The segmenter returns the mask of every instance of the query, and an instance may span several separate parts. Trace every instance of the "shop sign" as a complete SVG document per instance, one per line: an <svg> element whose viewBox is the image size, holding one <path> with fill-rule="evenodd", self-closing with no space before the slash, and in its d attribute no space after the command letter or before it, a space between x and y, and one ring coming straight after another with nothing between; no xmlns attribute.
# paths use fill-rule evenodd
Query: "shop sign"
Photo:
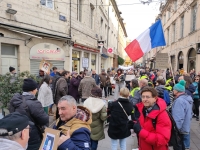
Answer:
<svg viewBox="0 0 200 150"><path fill-rule="evenodd" d="M84 68L88 68L89 66L89 59L87 58L83 58L82 61L82 67Z"/></svg>
<svg viewBox="0 0 200 150"><path fill-rule="evenodd" d="M88 51L99 53L99 49L97 49L85 46L75 43L74 42L74 47L77 48L82 49Z"/></svg>
<svg viewBox="0 0 200 150"><path fill-rule="evenodd" d="M30 59L45 60L55 60L64 61L65 59L65 55L64 50L63 50L59 47L56 45L49 43L39 43L41 44L37 44L33 46L30 50Z"/></svg>
<svg viewBox="0 0 200 150"><path fill-rule="evenodd" d="M72 60L80 61L80 58L72 57Z"/></svg>
<svg viewBox="0 0 200 150"><path fill-rule="evenodd" d="M113 49L112 48L108 48L107 52L109 53L113 53Z"/></svg>

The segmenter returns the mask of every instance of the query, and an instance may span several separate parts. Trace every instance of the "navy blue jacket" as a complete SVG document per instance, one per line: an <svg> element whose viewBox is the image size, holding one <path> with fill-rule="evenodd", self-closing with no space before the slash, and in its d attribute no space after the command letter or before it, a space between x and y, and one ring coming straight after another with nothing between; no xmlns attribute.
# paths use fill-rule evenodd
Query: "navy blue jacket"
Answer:
<svg viewBox="0 0 200 150"><path fill-rule="evenodd" d="M80 128L72 133L71 137L60 145L58 148L58 150L67 150L65 149L72 150L90 150L90 145L91 147L90 140L90 131L86 128L82 127L84 128ZM52 127L55 129L56 129L56 126Z"/></svg>
<svg viewBox="0 0 200 150"><path fill-rule="evenodd" d="M98 74L92 74L92 78L94 78L97 86L98 85L100 84L100 79Z"/></svg>
<svg viewBox="0 0 200 150"><path fill-rule="evenodd" d="M186 93L192 97L193 98L194 97L193 93L195 92L196 88L193 84L190 84L188 88L185 89L185 93Z"/></svg>

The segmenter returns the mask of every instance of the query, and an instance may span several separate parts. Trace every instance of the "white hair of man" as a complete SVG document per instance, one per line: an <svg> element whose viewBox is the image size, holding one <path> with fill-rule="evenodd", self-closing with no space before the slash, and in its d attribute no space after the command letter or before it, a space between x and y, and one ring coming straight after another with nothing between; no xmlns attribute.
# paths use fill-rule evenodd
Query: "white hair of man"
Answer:
<svg viewBox="0 0 200 150"><path fill-rule="evenodd" d="M91 72L89 71L87 71L86 74L86 76L91 76Z"/></svg>
<svg viewBox="0 0 200 150"><path fill-rule="evenodd" d="M63 101L67 101L70 106L78 106L76 105L76 101L72 96L68 95L64 95L66 96L61 97L59 101L57 102L59 103Z"/></svg>
<svg viewBox="0 0 200 150"><path fill-rule="evenodd" d="M6 139L10 140L15 141L21 138L22 131L21 133L21 131L13 135L9 136L0 136L0 138ZM0 133L7 133L7 130L3 129L0 129Z"/></svg>
<svg viewBox="0 0 200 150"><path fill-rule="evenodd" d="M139 80L139 84L140 82L142 84L142 88L143 87L148 85L148 80L146 79L143 79Z"/></svg>

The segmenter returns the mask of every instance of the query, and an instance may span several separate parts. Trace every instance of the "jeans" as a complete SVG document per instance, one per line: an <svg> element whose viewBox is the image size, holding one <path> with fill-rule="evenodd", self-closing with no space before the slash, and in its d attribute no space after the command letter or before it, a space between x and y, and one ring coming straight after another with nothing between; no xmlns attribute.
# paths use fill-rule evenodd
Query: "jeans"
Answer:
<svg viewBox="0 0 200 150"><path fill-rule="evenodd" d="M119 97L119 92L121 88L125 86L124 83L125 82L120 82L115 84L115 89L114 98L116 101Z"/></svg>
<svg viewBox="0 0 200 150"><path fill-rule="evenodd" d="M118 139L111 139L111 150L117 150L118 143ZM126 150L126 138L122 139L119 139L120 146L121 150Z"/></svg>
<svg viewBox="0 0 200 150"><path fill-rule="evenodd" d="M183 141L185 148L185 149L189 149L190 147L190 133L186 134L182 134L183 138L182 136L183 140Z"/></svg>
<svg viewBox="0 0 200 150"><path fill-rule="evenodd" d="M107 97L107 86L101 86L102 91L104 88L105 97Z"/></svg>
<svg viewBox="0 0 200 150"><path fill-rule="evenodd" d="M91 139L91 150L97 150L98 145L98 141L96 141Z"/></svg>

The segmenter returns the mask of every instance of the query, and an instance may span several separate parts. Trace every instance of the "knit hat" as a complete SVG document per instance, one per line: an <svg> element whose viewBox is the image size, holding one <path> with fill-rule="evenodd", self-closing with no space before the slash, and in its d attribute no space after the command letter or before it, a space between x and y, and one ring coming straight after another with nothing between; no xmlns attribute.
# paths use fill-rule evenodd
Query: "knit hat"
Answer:
<svg viewBox="0 0 200 150"><path fill-rule="evenodd" d="M28 79L24 79L23 87L22 88L24 92L29 92L34 90L37 89L38 86L36 82L32 79L26 78Z"/></svg>
<svg viewBox="0 0 200 150"><path fill-rule="evenodd" d="M10 66L9 69L10 73L11 72L15 70L15 68Z"/></svg>
<svg viewBox="0 0 200 150"><path fill-rule="evenodd" d="M93 87L91 91L91 96L98 97L102 97L102 89L96 86L97 87Z"/></svg>
<svg viewBox="0 0 200 150"><path fill-rule="evenodd" d="M185 92L185 86L186 82L184 80L180 80L179 83L175 84L176 85L172 88L175 90L179 92Z"/></svg>

